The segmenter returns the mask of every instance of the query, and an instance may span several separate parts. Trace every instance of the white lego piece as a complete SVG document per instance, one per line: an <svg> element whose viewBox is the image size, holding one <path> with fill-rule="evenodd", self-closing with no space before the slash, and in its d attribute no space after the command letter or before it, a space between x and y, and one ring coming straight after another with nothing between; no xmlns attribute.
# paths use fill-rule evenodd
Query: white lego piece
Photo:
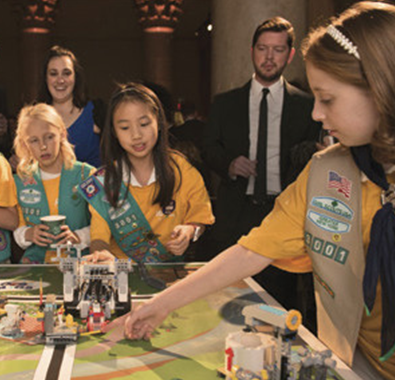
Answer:
<svg viewBox="0 0 395 380"><path fill-rule="evenodd" d="M225 351L226 355L225 360L225 367L229 372L233 366L236 365L254 372L260 372L262 368L272 367L274 364L275 342L274 338L266 334L258 333L248 333L241 331L240 332L230 333L226 339L226 347Z"/></svg>

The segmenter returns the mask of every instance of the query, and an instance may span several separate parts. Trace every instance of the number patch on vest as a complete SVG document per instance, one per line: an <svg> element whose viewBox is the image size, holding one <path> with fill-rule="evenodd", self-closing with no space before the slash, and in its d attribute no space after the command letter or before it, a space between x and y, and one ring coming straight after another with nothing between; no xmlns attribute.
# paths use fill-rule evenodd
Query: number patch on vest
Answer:
<svg viewBox="0 0 395 380"><path fill-rule="evenodd" d="M116 222L114 224L116 229L119 230L126 226L127 225L132 225L133 229L135 229L139 226L138 225L136 222L137 219L135 215L134 214L130 214L132 215L129 215L124 218L120 219ZM121 233L122 235L122 232Z"/></svg>
<svg viewBox="0 0 395 380"><path fill-rule="evenodd" d="M311 250L313 252L317 254L322 255L327 258L335 261L343 265L346 263L349 252L348 250L340 246L329 241L326 241L320 238L314 236L306 232L305 235L305 243Z"/></svg>
<svg viewBox="0 0 395 380"><path fill-rule="evenodd" d="M23 207L22 210L25 217L32 216L40 216L41 214L41 210L37 208L35 208Z"/></svg>

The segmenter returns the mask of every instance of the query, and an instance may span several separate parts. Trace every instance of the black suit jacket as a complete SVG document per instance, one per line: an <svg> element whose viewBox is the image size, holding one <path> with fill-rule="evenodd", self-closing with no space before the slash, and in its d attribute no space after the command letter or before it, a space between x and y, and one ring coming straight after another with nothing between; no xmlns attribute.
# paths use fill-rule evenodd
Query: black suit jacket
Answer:
<svg viewBox="0 0 395 380"><path fill-rule="evenodd" d="M205 130L203 156L209 167L217 173L221 179L217 195L216 208L216 230L220 232L225 230L229 231L240 213L248 182L247 178L239 177L234 181L229 178L228 171L230 163L240 155L249 157L249 100L251 80L244 86L216 96L212 105L208 124ZM280 173L282 190L287 186L287 172L291 166L290 155L291 148L300 143L307 140L317 141L321 124L312 121L311 115L313 104L313 97L284 81L284 98L281 122L280 143Z"/></svg>

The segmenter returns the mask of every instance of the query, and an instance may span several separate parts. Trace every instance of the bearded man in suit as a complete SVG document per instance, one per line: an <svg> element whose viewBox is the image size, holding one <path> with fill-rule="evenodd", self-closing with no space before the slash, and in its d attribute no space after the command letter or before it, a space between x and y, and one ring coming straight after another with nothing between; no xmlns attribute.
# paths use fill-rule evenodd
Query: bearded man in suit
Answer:
<svg viewBox="0 0 395 380"><path fill-rule="evenodd" d="M251 54L254 71L253 77L244 86L216 96L211 109L209 121L205 132L203 156L209 167L219 175L220 179L215 206L216 223L210 232L213 250L217 253L236 243L239 238L261 223L262 219L272 210L276 197L288 184L293 164L290 153L292 149L307 141L317 141L320 129L320 125L312 120L313 97L289 84L282 75L283 71L292 61L295 53L294 44L294 29L290 22L280 17L275 17L264 22L256 28L252 41ZM297 291L298 275L287 273L275 267L271 267L255 277L286 308L301 307L296 300L298 296Z"/></svg>

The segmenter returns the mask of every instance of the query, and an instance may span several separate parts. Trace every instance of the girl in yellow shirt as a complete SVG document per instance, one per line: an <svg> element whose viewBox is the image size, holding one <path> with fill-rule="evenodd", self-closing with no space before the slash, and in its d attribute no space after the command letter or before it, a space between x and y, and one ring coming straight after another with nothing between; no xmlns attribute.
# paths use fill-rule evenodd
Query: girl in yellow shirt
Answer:
<svg viewBox="0 0 395 380"><path fill-rule="evenodd" d="M181 259L191 241L201 234L204 226L214 222L209 198L203 180L197 170L188 163L184 157L168 148L167 128L162 107L157 97L151 90L140 84L130 83L119 87L112 97L109 106L109 120L103 131L102 158L105 166L86 181L80 187L81 192L91 205L92 218L91 237L91 252L108 251L118 257L130 257L136 261L165 261Z"/></svg>
<svg viewBox="0 0 395 380"><path fill-rule="evenodd" d="M39 102L37 105L24 107L19 116L15 144L16 153L20 160L15 178L18 194L20 224L14 234L16 242L25 250L22 262L50 262L55 255L55 251L48 250L48 245L52 244L54 239L59 245L67 242L80 243L87 247L89 243L89 227L90 217L87 203L77 194L77 186L83 179L87 177L93 168L88 165L77 162L72 145L68 142L66 129L63 120L53 107ZM66 216L66 223L61 228L61 233L55 236L48 232L49 227L41 223L40 217L59 214Z"/></svg>

